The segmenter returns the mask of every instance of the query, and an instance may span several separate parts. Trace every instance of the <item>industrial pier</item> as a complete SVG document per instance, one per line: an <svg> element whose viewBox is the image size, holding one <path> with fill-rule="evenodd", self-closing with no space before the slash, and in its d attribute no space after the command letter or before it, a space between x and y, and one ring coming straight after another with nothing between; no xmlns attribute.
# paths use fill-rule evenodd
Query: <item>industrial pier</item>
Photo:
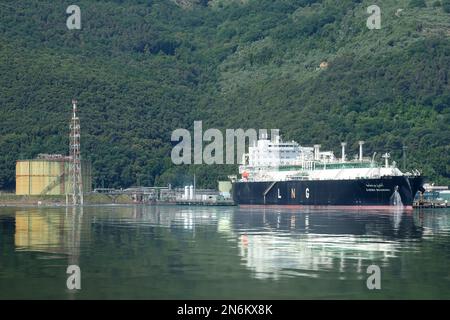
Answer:
<svg viewBox="0 0 450 320"><path fill-rule="evenodd" d="M413 205L414 208L450 208L450 191L448 186L436 186L433 184L424 184L425 192L422 194L417 195Z"/></svg>
<svg viewBox="0 0 450 320"><path fill-rule="evenodd" d="M92 194L102 194L108 196L111 200L112 203L116 203L118 197L125 195L131 199L133 203L146 204L165 204L188 205L222 206L235 205L231 198L231 184L227 181L219 181L219 190L207 189L195 189L193 185L182 188L160 187L134 187L123 189L99 188L93 190Z"/></svg>
<svg viewBox="0 0 450 320"><path fill-rule="evenodd" d="M234 203L231 199L230 190L231 192L231 183L229 187L225 187L226 182L219 182L219 191L204 189L197 190L192 186L185 186L183 196L176 196L176 204L181 205L193 205L216 206L227 206L234 205Z"/></svg>

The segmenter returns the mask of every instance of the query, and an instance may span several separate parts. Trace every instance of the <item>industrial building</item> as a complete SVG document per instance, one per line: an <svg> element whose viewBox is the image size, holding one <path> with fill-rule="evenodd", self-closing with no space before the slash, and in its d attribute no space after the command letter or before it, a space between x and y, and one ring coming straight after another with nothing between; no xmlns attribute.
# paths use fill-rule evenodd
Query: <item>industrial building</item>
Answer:
<svg viewBox="0 0 450 320"><path fill-rule="evenodd" d="M70 173L71 157L64 156L59 154L40 154L36 159L28 160L18 160L16 163L16 195L59 195L72 194L72 176ZM85 160L81 160L81 167L83 186L83 191L88 192L92 191L92 176L91 163Z"/></svg>

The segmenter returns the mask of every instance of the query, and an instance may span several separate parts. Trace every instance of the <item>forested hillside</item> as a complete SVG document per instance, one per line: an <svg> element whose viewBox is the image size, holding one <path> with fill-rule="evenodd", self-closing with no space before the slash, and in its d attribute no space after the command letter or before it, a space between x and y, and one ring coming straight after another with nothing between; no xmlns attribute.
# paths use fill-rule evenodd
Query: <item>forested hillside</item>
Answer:
<svg viewBox="0 0 450 320"><path fill-rule="evenodd" d="M408 168L419 168L436 183L450 184L450 4L448 0L419 1L401 0L360 1L356 0L228 0L198 1L144 0L74 1L0 0L0 189L14 189L15 159L32 158L39 153L68 153L68 124L72 97L78 98L82 128L82 154L93 161L95 187L125 187L133 185L182 185L195 171L199 184L214 187L217 179L236 172L236 165L173 166L170 157L172 131L178 128L192 129L194 120L203 120L203 128L280 128L283 137L310 145L318 143L340 155L340 141L348 141L350 154L357 153L357 140L365 140L366 154L390 152L394 161L401 163L402 146L407 145ZM81 8L82 30L67 30L66 7L75 3ZM368 5L377 4L381 9L381 30L369 30L366 25Z"/></svg>

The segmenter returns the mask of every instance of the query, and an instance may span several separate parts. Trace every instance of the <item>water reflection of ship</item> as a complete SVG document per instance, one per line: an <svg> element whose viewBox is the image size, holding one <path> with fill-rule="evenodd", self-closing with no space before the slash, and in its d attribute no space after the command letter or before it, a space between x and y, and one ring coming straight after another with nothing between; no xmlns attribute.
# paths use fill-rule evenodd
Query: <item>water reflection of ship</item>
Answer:
<svg viewBox="0 0 450 320"><path fill-rule="evenodd" d="M224 241L236 243L237 253L241 258L242 265L253 271L253 276L261 278L277 278L287 276L302 276L315 277L320 272L341 272L343 277L346 271L351 271L358 276L365 276L366 267L373 259L389 264L390 259L397 256L401 239L420 239L428 232L437 232L450 229L448 218L440 216L428 219L429 215L411 214L405 214L400 210L391 213L343 212L310 210L303 212L266 210L265 212L245 210L241 208L161 207L134 206L103 209L100 214L89 214L87 219L81 212L72 212L71 208L65 214L53 214L40 210L17 211L16 216L16 229L15 242L17 250L43 251L70 255L70 263L77 264L80 253L81 237L96 237L103 233L110 234L112 228L122 231L124 226L129 226L130 230L142 227L163 227L173 234L190 234L194 236L199 228L204 232L218 233ZM195 241L206 241L203 236Z"/></svg>
<svg viewBox="0 0 450 320"><path fill-rule="evenodd" d="M397 210L390 212L352 212L320 211L309 210L301 212L277 211L266 211L262 213L259 211L241 210L234 215L234 224L246 228L266 228L267 230L294 231L304 233L329 234L375 235L380 235L384 237L389 237L393 239L400 238L419 238L423 235L420 227L415 225L413 215L408 212Z"/></svg>
<svg viewBox="0 0 450 320"><path fill-rule="evenodd" d="M347 262L351 260L356 261L356 272L361 273L364 261L370 261L376 258L380 258L384 261L391 257L395 256L396 247L389 243L369 243L359 242L356 238L344 236L334 237L332 243L328 237L318 237L313 234L304 235L300 237L291 238L281 237L274 234L259 235L255 234L241 235L240 255L244 258L246 266L253 271L256 278L278 278L282 276L299 276L318 277L317 271L336 271L343 272L348 269Z"/></svg>
<svg viewBox="0 0 450 320"><path fill-rule="evenodd" d="M343 279L346 270L361 277L366 272L365 268L375 260L388 264L390 259L397 256L399 242L394 240L402 238L418 238L422 236L421 228L415 225L412 215L405 215L400 211L389 215L369 214L355 215L351 213L341 214L311 213L299 214L279 213L253 214L243 213L235 216L233 223L248 231L238 235L239 241L240 254L243 258L247 267L254 271L255 278L271 278L276 279L282 276L296 276L319 277L318 272L340 272Z"/></svg>
<svg viewBox="0 0 450 320"><path fill-rule="evenodd" d="M343 212L319 212L312 210L303 213L285 211L249 212L242 209L193 208L137 208L133 215L141 224L160 225L170 228L172 232L194 232L198 226L208 226L231 239L237 239L240 255L246 268L254 271L254 276L258 278L277 278L281 276L301 276L316 277L320 271L330 271L343 273L351 269L361 277L365 274L367 265L374 259L387 264L391 258L396 257L399 245L397 239L408 238L420 239L422 235L421 228L415 225L413 217L410 213L406 214L401 210L394 210L390 212Z"/></svg>

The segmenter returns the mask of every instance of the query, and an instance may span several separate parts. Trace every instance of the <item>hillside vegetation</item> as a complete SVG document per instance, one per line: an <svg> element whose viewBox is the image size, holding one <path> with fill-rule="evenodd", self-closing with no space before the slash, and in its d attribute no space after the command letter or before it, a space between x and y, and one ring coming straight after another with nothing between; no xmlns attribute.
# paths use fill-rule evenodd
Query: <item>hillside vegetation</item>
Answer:
<svg viewBox="0 0 450 320"><path fill-rule="evenodd" d="M178 128L192 129L194 120L203 120L203 128L279 128L284 138L310 145L318 143L340 155L340 141L348 141L350 155L357 154L357 140L365 140L365 154L391 152L392 158L401 164L402 145L407 146L408 169L417 168L437 183L450 185L450 13L448 1L425 1L425 7L408 0L353 1L349 0L228 0L200 1L143 0L75 1L81 9L82 30L67 30L65 10L73 1L10 0L0 3L0 189L15 189L15 160L34 157L39 153L68 153L68 124L72 97L78 98L82 128L82 155L92 160L94 168L94 187L125 187L133 185L181 185L189 180L194 172L200 185L214 187L218 179L237 172L237 166L202 165L174 166L170 160L171 132ZM381 8L381 30L370 30L366 27L367 7L375 3ZM324 61L328 67L319 68Z"/></svg>

